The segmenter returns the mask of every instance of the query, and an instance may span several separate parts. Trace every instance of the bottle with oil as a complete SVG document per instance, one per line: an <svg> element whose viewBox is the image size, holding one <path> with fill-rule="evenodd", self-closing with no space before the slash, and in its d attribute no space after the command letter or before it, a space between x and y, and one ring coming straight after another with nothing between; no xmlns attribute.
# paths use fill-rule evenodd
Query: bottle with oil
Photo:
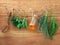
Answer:
<svg viewBox="0 0 60 45"><path fill-rule="evenodd" d="M30 23L29 24L29 30L35 30L36 28L36 16L33 12L32 10L32 18Z"/></svg>

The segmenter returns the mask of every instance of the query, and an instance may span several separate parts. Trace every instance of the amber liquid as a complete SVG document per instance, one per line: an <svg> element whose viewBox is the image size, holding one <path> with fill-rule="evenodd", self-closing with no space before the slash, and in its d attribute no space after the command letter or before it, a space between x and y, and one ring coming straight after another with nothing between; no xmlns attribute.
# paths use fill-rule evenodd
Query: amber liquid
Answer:
<svg viewBox="0 0 60 45"><path fill-rule="evenodd" d="M29 25L29 30L35 30L36 29L36 25Z"/></svg>

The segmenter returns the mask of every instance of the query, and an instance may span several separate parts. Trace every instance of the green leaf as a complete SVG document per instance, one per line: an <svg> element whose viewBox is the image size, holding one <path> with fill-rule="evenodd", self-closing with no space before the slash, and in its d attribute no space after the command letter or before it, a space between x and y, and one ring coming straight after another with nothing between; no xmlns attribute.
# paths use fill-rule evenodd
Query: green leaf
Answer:
<svg viewBox="0 0 60 45"><path fill-rule="evenodd" d="M25 16L22 23L23 27L27 29L28 27L27 21Z"/></svg>
<svg viewBox="0 0 60 45"><path fill-rule="evenodd" d="M18 24L17 27L19 30L22 26L22 24Z"/></svg>

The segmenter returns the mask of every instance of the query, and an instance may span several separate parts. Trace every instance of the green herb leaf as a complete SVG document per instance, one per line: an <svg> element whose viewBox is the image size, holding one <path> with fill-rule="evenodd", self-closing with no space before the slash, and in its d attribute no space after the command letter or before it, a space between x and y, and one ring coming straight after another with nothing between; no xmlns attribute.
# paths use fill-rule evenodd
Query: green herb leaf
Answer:
<svg viewBox="0 0 60 45"><path fill-rule="evenodd" d="M42 27L42 31L45 37L47 36L48 32L48 11L46 11L46 16L43 23Z"/></svg>
<svg viewBox="0 0 60 45"><path fill-rule="evenodd" d="M28 27L26 18L25 16L22 23L23 27L27 29Z"/></svg>

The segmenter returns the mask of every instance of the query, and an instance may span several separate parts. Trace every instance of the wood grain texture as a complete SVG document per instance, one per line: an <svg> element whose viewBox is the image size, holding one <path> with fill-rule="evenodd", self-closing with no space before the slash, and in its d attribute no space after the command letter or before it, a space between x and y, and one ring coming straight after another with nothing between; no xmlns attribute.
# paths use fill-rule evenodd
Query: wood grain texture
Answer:
<svg viewBox="0 0 60 45"><path fill-rule="evenodd" d="M25 31L19 31L21 32L17 31L11 31L7 33L1 33L0 31L0 45L49 45L47 44L52 45L60 45L60 41L59 43L60 39L60 35L59 34L55 35L53 40L45 39L42 33L31 32Z"/></svg>
<svg viewBox="0 0 60 45"><path fill-rule="evenodd" d="M60 0L0 0L0 45L60 45ZM27 30L23 28L21 29L19 29L15 28L11 23L9 31L7 33L3 33L1 32L3 28L7 25L7 18L8 20L7 10L4 8L7 7L9 12L11 12L14 7L15 11L15 12L17 16L19 11L18 10L22 10L19 12L21 12L22 19L24 16L27 16L27 20L29 23L31 19L31 15L30 8L31 8L36 12L34 12L38 17L39 19L39 15L40 16L42 12L41 9L45 10L44 11L44 13L43 11L45 17L45 12L46 8L48 8L49 12L49 21L51 17L51 8L54 8L55 13L54 11L55 15L54 15L59 27L58 28L56 35L55 34L53 40L45 39L44 38L43 33L42 32L38 32L38 30L33 31L29 31L29 29ZM25 13L22 11L23 10L25 10Z"/></svg>

